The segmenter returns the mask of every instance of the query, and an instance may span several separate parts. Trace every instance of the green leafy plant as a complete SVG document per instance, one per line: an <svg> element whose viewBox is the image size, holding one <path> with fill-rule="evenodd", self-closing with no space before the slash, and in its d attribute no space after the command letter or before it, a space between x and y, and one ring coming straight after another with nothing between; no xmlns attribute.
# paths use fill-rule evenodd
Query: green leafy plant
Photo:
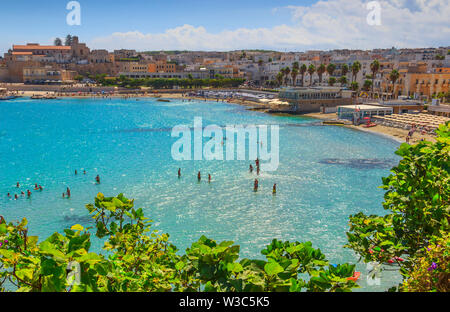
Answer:
<svg viewBox="0 0 450 312"><path fill-rule="evenodd" d="M417 263L423 256L423 250L429 246L432 242L444 238L448 243L448 237L450 214L450 134L449 123L440 126L436 143L423 141L415 145L402 144L397 153L403 158L398 165L392 169L392 175L384 179L382 188L386 190L384 208L391 212L384 216L368 215L360 213L350 217L350 230L347 234L348 238L348 247L356 251L365 262L376 262L398 267L406 281L417 268Z"/></svg>
<svg viewBox="0 0 450 312"><path fill-rule="evenodd" d="M95 221L95 236L106 241L103 248L106 255L90 252L91 244L90 230L78 225L64 231L64 235L56 233L39 244L38 237L29 237L26 219L19 224L7 223L2 218L0 224L0 283L1 291L14 288L19 291L40 292L158 292L177 291L182 292L205 291L209 292L276 291L348 291L359 286L348 277L353 277L355 266L347 264L335 266L330 265L321 251L313 248L311 243L293 243L274 240L262 253L267 260L240 259L239 255L240 247L231 242L218 243L203 236L188 249L184 255L179 255L176 247L169 242L169 235L156 232L151 227L152 221L145 218L143 210L134 208L134 201L128 199L121 194L116 197L106 197L99 193L94 203L85 206Z"/></svg>

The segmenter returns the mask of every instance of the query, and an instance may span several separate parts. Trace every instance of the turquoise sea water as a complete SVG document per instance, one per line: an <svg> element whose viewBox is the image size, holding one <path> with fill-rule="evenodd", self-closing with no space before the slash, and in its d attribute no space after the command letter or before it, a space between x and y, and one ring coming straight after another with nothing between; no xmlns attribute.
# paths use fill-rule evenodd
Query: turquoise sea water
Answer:
<svg viewBox="0 0 450 312"><path fill-rule="evenodd" d="M341 248L346 242L345 232L348 228L348 216L359 212L383 214L381 180L398 161L394 153L399 143L380 136L344 128L319 126L315 120L301 117L279 117L251 111L237 105L212 102L183 102L175 100L170 103L157 102L152 99L83 99L65 99L45 101L35 101L25 98L0 103L0 214L10 221L28 217L31 234L45 237L75 224L90 225L90 220L84 205L91 202L99 191L110 197L122 192L128 197L136 199L136 206L144 208L146 215L154 220L158 229L171 235L172 242L183 250L202 235L218 240L232 240L241 246L241 256L246 257L261 257L260 250L274 238L295 241L312 241L315 247L321 248L334 263L358 260L351 250ZM193 126L194 117L202 117L204 126L215 124L220 126L235 125L263 124L280 126L280 166L276 172L262 172L260 178L260 192L253 193L253 182L256 176L248 171L250 161L195 161L175 162L171 156L171 147L177 139L170 136L172 127L183 124ZM34 192L31 199L10 200L6 195L33 189L35 182L45 187L42 193ZM385 272L381 286L367 286L364 277L360 283L367 290L382 290L399 280L397 276ZM210 173L214 181L197 183L197 173L200 169L205 177ZM63 200L62 195L67 187L71 188L72 198ZM278 184L278 194L274 197L271 190L274 183ZM96 186L94 180L98 173L103 183ZM177 177L177 168L182 168L182 180ZM367 266L359 264L358 269L364 274ZM94 242L94 248L100 250L101 242ZM22 184L20 189L15 188L17 180Z"/></svg>

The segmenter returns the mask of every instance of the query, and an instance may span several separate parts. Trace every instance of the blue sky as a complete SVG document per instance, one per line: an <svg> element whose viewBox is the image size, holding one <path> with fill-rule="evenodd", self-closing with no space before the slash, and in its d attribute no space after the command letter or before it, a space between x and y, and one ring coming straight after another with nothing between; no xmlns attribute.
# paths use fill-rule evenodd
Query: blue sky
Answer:
<svg viewBox="0 0 450 312"><path fill-rule="evenodd" d="M134 0L120 1L94 0L79 0L81 7L81 26L68 26L66 22L68 0L15 0L3 1L0 13L0 53L4 52L13 45L29 42L50 43L56 36L63 37L69 33L80 36L81 41L86 42L93 48L135 48L139 50L162 49L180 49L223 50L249 48L259 48L300 51L309 49L358 48L388 47L393 46L403 47L449 45L450 23L447 19L450 15L449 0L434 0L424 4L419 0L379 0L382 9L381 14L383 24L379 26L369 26L366 21L367 9L367 0L330 0L326 1L308 0L229 0L225 1L203 0Z"/></svg>

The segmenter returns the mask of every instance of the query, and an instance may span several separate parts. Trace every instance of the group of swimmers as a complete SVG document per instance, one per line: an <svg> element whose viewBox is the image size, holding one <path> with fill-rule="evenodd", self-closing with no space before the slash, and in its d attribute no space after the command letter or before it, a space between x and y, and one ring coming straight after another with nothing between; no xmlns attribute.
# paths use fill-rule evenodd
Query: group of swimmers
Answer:
<svg viewBox="0 0 450 312"><path fill-rule="evenodd" d="M258 158L257 158L255 162L257 170L257 174L259 177L260 173L260 162ZM254 184L254 192L258 192L259 186L259 180L257 179L255 179ZM276 195L277 191L277 184L274 184L273 187L273 195ZM253 174L254 169L252 165L251 164L249 169L251 174L252 172Z"/></svg>
<svg viewBox="0 0 450 312"><path fill-rule="evenodd" d="M254 184L254 192L257 192L259 187L259 180L257 179L255 179ZM255 163L256 163L257 173L259 176L260 172L260 163L259 159L256 159ZM200 170L197 175L197 179L200 183L202 179L202 175ZM273 195L276 195L277 191L277 184L274 184L273 187ZM212 179L211 174L208 174L208 182L211 183ZM179 168L178 171L178 177L180 180L181 176L181 168ZM252 165L250 165L250 173L253 173L254 169Z"/></svg>
<svg viewBox="0 0 450 312"><path fill-rule="evenodd" d="M62 193L62 197L65 198L70 198L71 196L71 191L69 187L67 187L66 192ZM100 184L101 182L100 177L98 174L95 179L96 183L96 184ZM75 175L78 175L78 171L76 169L75 171ZM84 170L83 169L83 174L86 175L86 171Z"/></svg>
<svg viewBox="0 0 450 312"><path fill-rule="evenodd" d="M20 197L21 196L25 196L25 195L29 198L31 197L32 193L28 188L26 195L24 191L21 191ZM34 190L37 191L43 191L43 187L41 185L35 184ZM14 195L14 200L18 200L19 199L19 195L17 194ZM17 182L15 187L19 189L21 186L20 187L20 182ZM9 198L11 198L12 197L11 193L8 193L7 196Z"/></svg>
<svg viewBox="0 0 450 312"><path fill-rule="evenodd" d="M201 182L202 178L202 176L201 171L199 171L197 176L198 182ZM211 174L208 174L208 182L210 183L212 182L212 178ZM180 180L181 176L181 168L179 168L178 171L178 177Z"/></svg>
<svg viewBox="0 0 450 312"><path fill-rule="evenodd" d="M62 195L63 198L70 198L71 196L71 191L69 187L67 187L66 191ZM31 198L32 194L31 190L27 190L27 192L22 191L20 195L20 196L27 196L27 198ZM39 184L35 184L34 188L34 192L35 191L43 192L43 187ZM99 184L101 183L100 177L98 174L95 179L96 183ZM14 197L14 201L19 199L19 195L15 193ZM16 182L16 188L20 189L20 182ZM12 197L11 193L7 193L7 198L12 198ZM78 171L76 169L75 171L75 175L78 175ZM86 171L84 169L82 174L86 175Z"/></svg>

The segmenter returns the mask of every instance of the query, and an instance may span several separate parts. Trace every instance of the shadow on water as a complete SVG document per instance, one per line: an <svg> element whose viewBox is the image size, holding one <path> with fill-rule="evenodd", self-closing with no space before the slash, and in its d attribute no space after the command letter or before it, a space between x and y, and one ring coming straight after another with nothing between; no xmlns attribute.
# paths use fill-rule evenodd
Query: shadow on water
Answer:
<svg viewBox="0 0 450 312"><path fill-rule="evenodd" d="M94 221L91 216L88 215L84 216L70 215L66 215L61 219L61 223L69 227L69 228L73 226L74 225L79 224L85 226L87 226L94 225Z"/></svg>
<svg viewBox="0 0 450 312"><path fill-rule="evenodd" d="M337 165L355 169L390 169L397 165L397 162L393 159L324 159L318 162L321 164Z"/></svg>

